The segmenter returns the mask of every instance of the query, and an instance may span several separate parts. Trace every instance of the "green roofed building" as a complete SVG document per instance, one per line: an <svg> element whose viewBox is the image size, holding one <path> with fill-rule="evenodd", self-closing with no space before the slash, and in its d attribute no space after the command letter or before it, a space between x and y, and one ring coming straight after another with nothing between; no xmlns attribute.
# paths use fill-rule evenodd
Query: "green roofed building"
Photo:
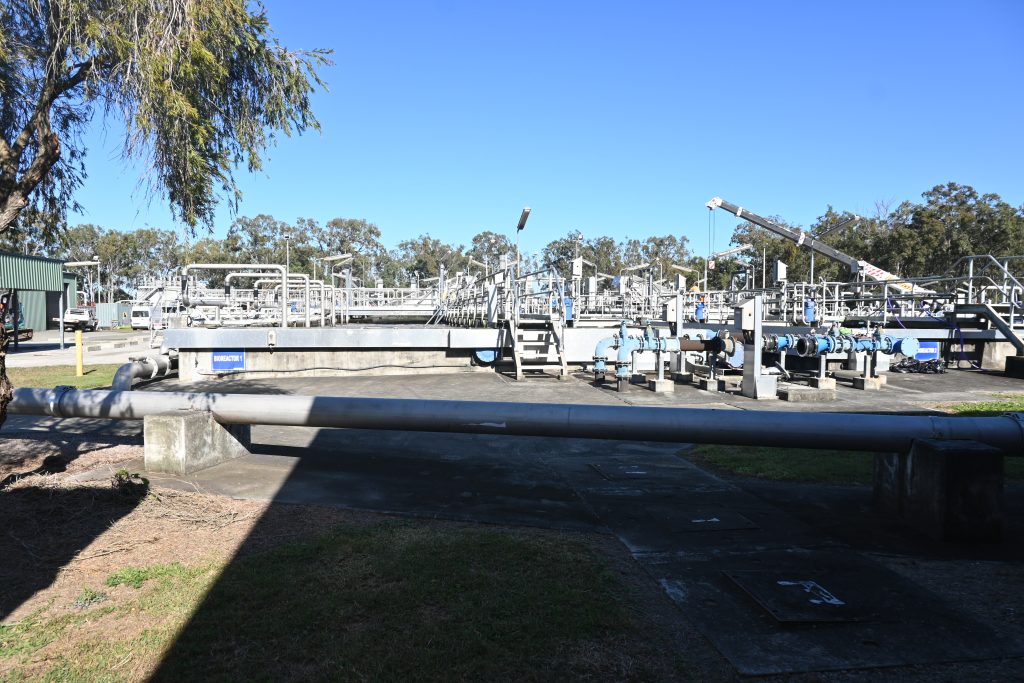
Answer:
<svg viewBox="0 0 1024 683"><path fill-rule="evenodd" d="M77 276L63 271L63 262L59 260L0 251L0 292L12 289L16 290L25 328L37 331L59 328L59 323L54 320L60 318L61 293L63 288L69 296L65 307L73 307L77 300Z"/></svg>

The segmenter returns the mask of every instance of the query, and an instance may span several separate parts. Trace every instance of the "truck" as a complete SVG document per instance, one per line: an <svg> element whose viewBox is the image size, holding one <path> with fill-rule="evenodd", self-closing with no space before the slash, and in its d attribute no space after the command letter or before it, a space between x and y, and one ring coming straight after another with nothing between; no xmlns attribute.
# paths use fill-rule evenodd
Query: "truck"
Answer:
<svg viewBox="0 0 1024 683"><path fill-rule="evenodd" d="M94 308L71 308L64 312L63 325L65 331L72 331L80 329L84 331L95 331L98 326L98 320Z"/></svg>
<svg viewBox="0 0 1024 683"><path fill-rule="evenodd" d="M0 323L8 334L13 334L15 330L15 319L11 304L11 296L8 292L7 294L0 295ZM33 339L33 330L25 327L24 310L22 304L18 301L17 328L17 341L27 341Z"/></svg>

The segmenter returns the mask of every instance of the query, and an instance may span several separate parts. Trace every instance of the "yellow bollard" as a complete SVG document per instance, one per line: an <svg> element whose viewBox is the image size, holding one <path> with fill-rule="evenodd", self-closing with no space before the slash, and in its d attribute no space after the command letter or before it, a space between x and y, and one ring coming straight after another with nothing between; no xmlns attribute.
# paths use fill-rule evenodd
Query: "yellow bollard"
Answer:
<svg viewBox="0 0 1024 683"><path fill-rule="evenodd" d="M83 340L83 331L79 329L75 331L76 359L76 376L80 377L84 376Z"/></svg>

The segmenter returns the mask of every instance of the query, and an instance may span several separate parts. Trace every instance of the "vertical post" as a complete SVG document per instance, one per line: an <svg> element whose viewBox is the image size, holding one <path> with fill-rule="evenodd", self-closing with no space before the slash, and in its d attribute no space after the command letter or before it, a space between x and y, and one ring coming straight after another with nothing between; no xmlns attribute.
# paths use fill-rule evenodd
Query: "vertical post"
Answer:
<svg viewBox="0 0 1024 683"><path fill-rule="evenodd" d="M305 287L304 302L305 312L304 310L305 327L307 328L311 327L310 306L311 303L310 298L310 282L307 276L305 280Z"/></svg>
<svg viewBox="0 0 1024 683"><path fill-rule="evenodd" d="M675 299L675 328L674 333L677 337L680 335L683 328L684 310L683 298L681 292L677 291Z"/></svg>
<svg viewBox="0 0 1024 683"><path fill-rule="evenodd" d="M84 376L84 365L83 342L83 331L80 329L76 329L75 332L76 356L76 376L80 377Z"/></svg>
<svg viewBox="0 0 1024 683"><path fill-rule="evenodd" d="M888 298L889 288L887 281L883 286L883 313L882 318L883 326L887 326L888 322L889 296Z"/></svg>
<svg viewBox="0 0 1024 683"><path fill-rule="evenodd" d="M18 290L14 288L11 299L12 324L14 333L13 338L13 343L16 351L20 349L20 325L21 309Z"/></svg>
<svg viewBox="0 0 1024 683"><path fill-rule="evenodd" d="M350 309L353 293L352 280L353 274L353 268L350 263L347 268L345 277L346 281L346 292L344 312L344 323L349 323Z"/></svg>
<svg viewBox="0 0 1024 683"><path fill-rule="evenodd" d="M281 292L282 300L282 316L281 327L288 327L288 318L289 306L288 301L289 297L288 288L288 276L287 265L282 275L282 288Z"/></svg>
<svg viewBox="0 0 1024 683"><path fill-rule="evenodd" d="M64 350L65 346L65 328L64 324L65 310L65 305L67 294L67 285L62 281L62 285L60 297L59 310L60 342L59 346L60 350Z"/></svg>
<svg viewBox="0 0 1024 683"><path fill-rule="evenodd" d="M815 285L814 270L815 272L815 252L811 249L810 256L810 283L813 289Z"/></svg>
<svg viewBox="0 0 1024 683"><path fill-rule="evenodd" d="M966 303L973 303L973 290L974 262L973 258L969 258L968 263L968 299Z"/></svg>

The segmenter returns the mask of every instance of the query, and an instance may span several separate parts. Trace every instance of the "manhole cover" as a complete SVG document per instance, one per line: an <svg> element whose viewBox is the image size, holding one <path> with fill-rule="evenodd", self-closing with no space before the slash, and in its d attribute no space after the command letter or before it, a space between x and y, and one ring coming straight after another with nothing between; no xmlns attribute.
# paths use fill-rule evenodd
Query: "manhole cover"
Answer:
<svg viewBox="0 0 1024 683"><path fill-rule="evenodd" d="M827 578L804 576L792 571L725 571L722 573L745 592L780 623L809 623L862 621L867 618L855 603L855 596L836 592L828 586Z"/></svg>
<svg viewBox="0 0 1024 683"><path fill-rule="evenodd" d="M690 532L707 532L752 529L758 528L756 524L739 513L727 510L701 510L685 512L674 520L679 531Z"/></svg>

